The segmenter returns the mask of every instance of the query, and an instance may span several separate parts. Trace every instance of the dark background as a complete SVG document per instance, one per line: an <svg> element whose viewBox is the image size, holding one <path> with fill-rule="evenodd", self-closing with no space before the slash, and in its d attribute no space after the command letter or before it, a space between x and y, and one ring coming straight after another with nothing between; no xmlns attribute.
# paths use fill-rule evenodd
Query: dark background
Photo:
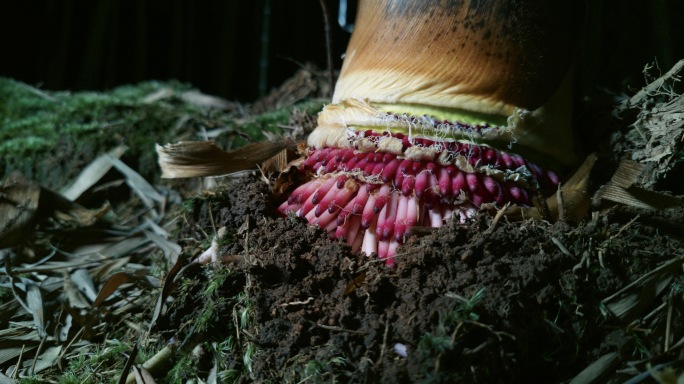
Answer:
<svg viewBox="0 0 684 384"><path fill-rule="evenodd" d="M325 38L322 11L318 0L97 0L58 0L30 1L4 1L0 6L0 76L10 77L51 90L104 90L123 84L155 79L161 80L176 79L193 85L204 92L242 101L252 101L280 83L296 71L300 63L314 63L320 68L326 68ZM642 67L657 60L663 73L684 55L684 0L588 0L587 29L579 67L579 84L588 95L601 89L620 91L643 85ZM327 0L332 22L333 54L336 69L342 65L340 59L350 35L337 26L337 0Z"/></svg>

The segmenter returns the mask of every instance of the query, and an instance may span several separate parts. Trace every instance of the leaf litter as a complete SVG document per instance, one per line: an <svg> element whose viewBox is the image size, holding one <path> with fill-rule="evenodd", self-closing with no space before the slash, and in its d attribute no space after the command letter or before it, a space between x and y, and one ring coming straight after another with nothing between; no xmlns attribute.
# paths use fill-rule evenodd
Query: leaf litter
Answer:
<svg viewBox="0 0 684 384"><path fill-rule="evenodd" d="M167 188L154 185L115 158L98 166L117 168L131 194L128 201L93 217L88 223L62 220L52 211L3 224L6 229L21 221L22 229L36 234L1 251L5 264L1 286L12 293L1 305L0 364L7 380L30 376L51 380L76 356L101 356L92 381L153 382L200 380L206 382L575 382L673 382L681 379L684 338L683 210L677 191L653 188L668 185L679 158L647 158L661 165L657 183L645 182L641 173L610 180L624 158L642 165L643 159L634 157L633 127L613 135L612 153L600 153L582 188L595 192L584 219L576 222L574 213L565 214L562 193L555 197L560 220L514 220L514 213L480 214L468 225L452 224L409 240L397 255L398 268L388 269L374 259L352 254L346 245L328 239L324 232L297 219L275 217L272 188L287 189L295 175L259 172L214 179L215 187L197 194L196 184L170 181ZM666 85L678 75L671 70L622 105L621 114L634 107L653 112L658 104L677 97ZM211 249L211 257L228 262L204 267L189 262ZM288 127L310 125L311 115L292 112ZM632 200L621 200L601 192L600 185L612 185ZM149 96L150 103L170 97L167 92ZM668 207L652 205L660 196L668 196ZM97 181L80 192L92 191Z"/></svg>
<svg viewBox="0 0 684 384"><path fill-rule="evenodd" d="M29 377L63 364L70 359L83 353L92 354L96 344L103 341L116 325L114 321L146 322L143 316L131 316L132 313L149 313L148 306L155 301L148 295L160 289L159 277L153 275L152 265L175 262L181 250L163 227L169 221L164 216L167 199L135 171L118 160L125 150L121 146L95 159L62 195L28 182L13 180L4 184L5 193L21 190L20 198L4 199L1 207L5 209L3 239L9 241L4 245L17 245L2 250L3 272L0 286L11 289L14 299L3 303L4 332L0 336L0 364L11 363L2 370L8 378ZM138 206L138 217L128 217L129 225L114 224L110 209L87 209L74 202L102 179L111 168L118 169L135 197L129 203ZM46 256L36 261L39 251L45 252ZM13 233L30 234L16 239Z"/></svg>

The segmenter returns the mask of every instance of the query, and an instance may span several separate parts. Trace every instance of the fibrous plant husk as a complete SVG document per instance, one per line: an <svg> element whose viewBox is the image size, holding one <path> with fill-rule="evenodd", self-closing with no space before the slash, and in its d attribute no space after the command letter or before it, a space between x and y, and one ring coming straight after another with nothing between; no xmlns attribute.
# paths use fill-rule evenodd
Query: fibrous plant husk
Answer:
<svg viewBox="0 0 684 384"><path fill-rule="evenodd" d="M651 74L658 68L654 65L649 65L643 70L649 84L630 97L624 97L619 103L616 109L616 114L623 115L630 111L636 111L637 115L629 130L621 135L615 136L615 141L624 156L645 166L645 171L640 173L638 183L646 188L672 190L679 194L684 193L680 183L673 183L674 174L680 173L684 167L684 87L681 81L681 72L684 67L684 60L680 60L668 72L655 76Z"/></svg>

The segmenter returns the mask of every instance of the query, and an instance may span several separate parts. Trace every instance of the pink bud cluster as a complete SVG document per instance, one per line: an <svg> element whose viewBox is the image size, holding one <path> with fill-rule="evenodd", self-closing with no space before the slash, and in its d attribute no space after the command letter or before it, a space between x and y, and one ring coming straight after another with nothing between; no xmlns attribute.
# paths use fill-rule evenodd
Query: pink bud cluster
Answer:
<svg viewBox="0 0 684 384"><path fill-rule="evenodd" d="M369 255L375 253L389 265L393 265L397 247L406 240L415 226L440 227L453 216L463 223L485 203L500 206L509 202L520 205L530 205L534 194L538 189L555 187L559 183L557 174L525 161L522 157L482 145L454 142L444 142L415 138L410 141L402 134L391 134L393 138L401 140L405 150L411 146L441 148L441 161L430 159L408 159L401 155L376 151L362 151L352 148L333 148L311 149L301 170L314 175L313 179L295 189L278 209L281 214L294 214L323 229L336 238L345 239L354 251L361 251ZM443 159L455 159L459 157L467 161L466 167L458 166L458 161L450 162ZM378 134L369 131L356 133L357 137L371 137ZM527 172L527 179L516 177L521 173Z"/></svg>

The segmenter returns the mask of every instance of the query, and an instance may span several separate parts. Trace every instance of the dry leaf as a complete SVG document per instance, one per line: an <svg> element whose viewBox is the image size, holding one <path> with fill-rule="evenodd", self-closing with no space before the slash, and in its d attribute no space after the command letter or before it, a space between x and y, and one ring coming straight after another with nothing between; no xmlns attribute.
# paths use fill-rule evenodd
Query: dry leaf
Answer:
<svg viewBox="0 0 684 384"><path fill-rule="evenodd" d="M14 276L7 263L6 271L10 278L12 291L15 298L27 312L31 314L33 318L33 324L36 328L39 338L41 339L46 336L44 325L44 314L42 296L40 289L34 282L26 278L22 278Z"/></svg>
<svg viewBox="0 0 684 384"><path fill-rule="evenodd" d="M4 374L0 372L0 384L14 384L18 383L18 381L9 377Z"/></svg>
<svg viewBox="0 0 684 384"><path fill-rule="evenodd" d="M160 249L161 249L165 257L170 263L174 265L183 249L178 244L167 239L153 232L149 231L144 231L145 235Z"/></svg>
<svg viewBox="0 0 684 384"><path fill-rule="evenodd" d="M71 279L76 286L85 296L91 303L97 298L97 292L94 284L87 270L82 268L76 270L71 273Z"/></svg>
<svg viewBox="0 0 684 384"><path fill-rule="evenodd" d="M143 202L148 208L152 209L156 208L155 203L162 207L165 205L165 197L162 195L138 173L118 159L110 157L109 158L115 168L124 175L129 186Z"/></svg>
<svg viewBox="0 0 684 384"><path fill-rule="evenodd" d="M263 172L272 172L272 173L284 171L287 167L288 163L287 158L288 160L287 152L289 152L285 149L279 152L275 155L269 159L265 160L260 167Z"/></svg>
<svg viewBox="0 0 684 384"><path fill-rule="evenodd" d="M102 261L102 263L96 267L90 270L91 274L98 280L104 280L106 276L110 275L111 271L117 270L123 267L130 262L130 257L121 257L112 260Z"/></svg>
<svg viewBox="0 0 684 384"><path fill-rule="evenodd" d="M289 148L290 144L285 141L273 142L275 141L252 143L233 151L227 152L216 146L213 142L205 141L196 142L180 142L163 146L156 146L163 178L179 178L219 176L247 170L255 170L260 165Z"/></svg>
<svg viewBox="0 0 684 384"><path fill-rule="evenodd" d="M58 337L59 341L64 342L68 340L69 333L72 325L73 323L73 318L74 317L69 314L67 314L64 318L63 323L59 328L59 332Z"/></svg>
<svg viewBox="0 0 684 384"><path fill-rule="evenodd" d="M182 267L185 262L182 258L178 258L178 260L171 269L165 277L163 286L157 299L152 317L150 321L149 330L153 329L166 301L166 300L175 287L176 285L174 281L177 274L181 271Z"/></svg>
<svg viewBox="0 0 684 384"><path fill-rule="evenodd" d="M45 349L38 357L35 361L31 360L26 361L25 366L29 367L23 371L25 375L32 375L38 373L55 365L56 362L60 356L62 351L63 346L53 346Z"/></svg>
<svg viewBox="0 0 684 384"><path fill-rule="evenodd" d="M599 190L594 198L597 202L601 200L606 200L638 208L652 210L663 210L677 207L682 205L682 200L678 198L653 191L647 190L638 186L637 183L647 168L645 165L629 160L623 160L608 184Z"/></svg>
<svg viewBox="0 0 684 384"><path fill-rule="evenodd" d="M601 309L604 314L613 316L622 322L629 322L637 317L646 309L652 305L655 299L667 288L674 277L680 274L684 258L678 257L665 263L659 267L643 276L609 297L603 300Z"/></svg>
<svg viewBox="0 0 684 384"><path fill-rule="evenodd" d="M118 289L122 285L130 282L135 280L134 277L124 272L119 272L111 276L105 283L98 294L93 303L93 307L98 307Z"/></svg>
<svg viewBox="0 0 684 384"><path fill-rule="evenodd" d="M52 217L64 224L76 227L90 226L102 218L109 209L106 205L99 209L87 209L67 199L62 195L33 183L19 180L15 178L4 182L0 188L0 248L5 248L17 245L23 241L34 232L33 227L45 218Z"/></svg>
<svg viewBox="0 0 684 384"><path fill-rule="evenodd" d="M91 306L82 293L76 286L73 282L70 275L64 272L63 289L66 294L69 304L73 308L88 308Z"/></svg>
<svg viewBox="0 0 684 384"><path fill-rule="evenodd" d="M83 193L94 185L111 169L112 165L110 158L114 158L119 159L125 152L127 148L123 145L117 147L103 155L101 155L94 160L82 170L78 177L66 188L62 190L62 195L66 198L73 201L79 198Z"/></svg>

